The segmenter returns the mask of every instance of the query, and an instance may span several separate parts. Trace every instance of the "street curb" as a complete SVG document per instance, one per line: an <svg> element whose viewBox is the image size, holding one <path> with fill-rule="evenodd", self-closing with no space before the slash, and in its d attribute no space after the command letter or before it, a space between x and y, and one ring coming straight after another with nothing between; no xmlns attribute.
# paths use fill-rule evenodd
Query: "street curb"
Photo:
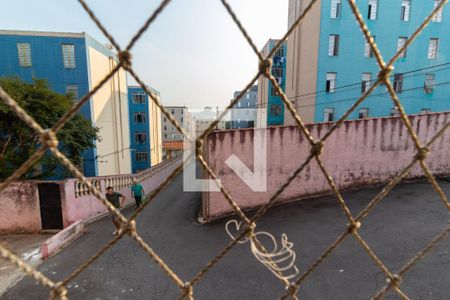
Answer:
<svg viewBox="0 0 450 300"><path fill-rule="evenodd" d="M84 224L82 220L79 220L74 223L66 228L57 233L47 240L41 245L41 249L42 259L45 259L57 252L60 249L68 244L76 238L81 234L84 228Z"/></svg>

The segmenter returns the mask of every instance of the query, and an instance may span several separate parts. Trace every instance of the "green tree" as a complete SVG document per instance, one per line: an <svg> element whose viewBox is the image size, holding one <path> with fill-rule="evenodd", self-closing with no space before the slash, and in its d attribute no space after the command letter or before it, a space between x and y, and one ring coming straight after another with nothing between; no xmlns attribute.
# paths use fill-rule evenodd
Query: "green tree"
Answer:
<svg viewBox="0 0 450 300"><path fill-rule="evenodd" d="M64 95L56 93L50 89L47 81L36 79L30 84L16 78L0 78L0 86L28 113L44 128L51 128L65 112L69 110L74 103L73 95ZM36 151L40 144L39 136L0 100L0 180L7 178ZM98 129L92 126L91 122L78 113L58 132L59 148L74 164L80 167L82 160L82 152L94 146L94 140L98 139ZM55 172L60 165L58 160L52 155L48 153L42 158L38 164L24 175L22 179L40 179L55 175ZM69 176L68 171L63 168L65 176Z"/></svg>

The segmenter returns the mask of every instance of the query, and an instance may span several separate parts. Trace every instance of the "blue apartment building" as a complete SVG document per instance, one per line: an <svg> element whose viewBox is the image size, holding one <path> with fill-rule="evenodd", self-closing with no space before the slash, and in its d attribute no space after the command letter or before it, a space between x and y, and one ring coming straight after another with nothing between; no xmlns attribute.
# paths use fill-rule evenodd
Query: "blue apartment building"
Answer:
<svg viewBox="0 0 450 300"><path fill-rule="evenodd" d="M132 174L149 168L154 165L162 161L162 148L161 125L161 115L159 110L141 86L130 86L128 89L128 98L130 129L130 141L132 168ZM148 88L155 96L160 97L160 92L149 87Z"/></svg>
<svg viewBox="0 0 450 300"><path fill-rule="evenodd" d="M313 113L313 119L305 115L305 119L317 122L334 121L341 117L350 107L377 79L379 68L376 60L358 25L347 1L341 0L322 0L316 8L321 12L311 12L321 17L311 20L314 30L309 32L309 44L302 36L301 28L295 32L296 36L289 41L297 51L290 54L288 64L293 64L290 68L288 81L295 77L294 83L289 88L288 96L296 102L297 111ZM448 6L440 10L421 34L408 48L395 63L391 78L395 89L407 113L412 114L450 110L450 9ZM440 0L419 1L415 0L363 0L356 2L375 41L386 62L405 44L407 40L439 3ZM397 112L385 86L381 85L350 115L349 119L395 115ZM307 55L314 66L310 68L294 65L298 61ZM301 1L291 1L290 16L294 15L301 5ZM315 91L308 90L300 86L307 81L315 84ZM308 106L315 106L315 110L310 110Z"/></svg>
<svg viewBox="0 0 450 300"><path fill-rule="evenodd" d="M284 124L284 113L285 109L284 104L280 96L274 88L272 83L265 77L261 76L258 82L258 107L267 109L267 126L278 126ZM286 60L287 44L283 43L281 47L276 51L272 57L272 63L273 61L271 72L276 79L283 91L285 91L286 77ZM270 39L263 48L262 53L266 57L277 44L279 40L274 39Z"/></svg>
<svg viewBox="0 0 450 300"><path fill-rule="evenodd" d="M246 128L250 128L255 127L256 117L257 116L256 111L258 99L258 86L254 84L247 93L244 94L241 98L235 105L231 111L231 129ZM234 100L239 96L240 92L236 91L234 94Z"/></svg>
<svg viewBox="0 0 450 300"><path fill-rule="evenodd" d="M100 76L105 76L112 66L117 62L115 54L105 46L101 44L85 33L68 33L7 30L0 30L0 76L9 76L18 77L30 83L34 78L46 79L53 90L62 94L72 93L78 99L85 95L97 83ZM85 152L83 158L83 171L86 176L92 176L116 174L130 172L127 168L130 164L128 156L119 159L124 160L119 168L115 169L116 164L112 162L114 155L105 154L104 161L111 160L103 166L105 171L99 170L99 156L104 153L97 153L99 142L103 143L107 152L121 151L121 149L116 149L112 146L114 137L110 137L101 131L113 132L107 125L103 125L100 110L94 111L95 106L91 98L81 109L80 113L94 124L101 126L100 135L104 140L101 142L97 141L97 147ZM109 109L109 103L116 95L108 95L106 104L102 103L102 110ZM126 90L117 94L119 98L126 92ZM124 77L122 84L126 85L126 78ZM107 83L105 90L111 89ZM126 124L124 131L128 129L128 124ZM129 146L125 143L123 148Z"/></svg>

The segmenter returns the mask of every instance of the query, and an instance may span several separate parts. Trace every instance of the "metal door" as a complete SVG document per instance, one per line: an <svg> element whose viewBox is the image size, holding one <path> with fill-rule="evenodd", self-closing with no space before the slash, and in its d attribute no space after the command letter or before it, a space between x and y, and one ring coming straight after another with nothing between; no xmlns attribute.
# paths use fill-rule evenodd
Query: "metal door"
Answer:
<svg viewBox="0 0 450 300"><path fill-rule="evenodd" d="M61 196L60 191L59 184L55 183L39 183L38 186L40 207L42 227L42 229L63 229L62 211L61 204Z"/></svg>

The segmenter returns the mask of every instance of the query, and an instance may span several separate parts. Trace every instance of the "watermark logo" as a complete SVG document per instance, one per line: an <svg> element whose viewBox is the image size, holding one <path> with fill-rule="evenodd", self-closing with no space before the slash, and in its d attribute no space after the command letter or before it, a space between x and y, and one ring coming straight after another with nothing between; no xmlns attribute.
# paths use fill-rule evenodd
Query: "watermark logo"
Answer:
<svg viewBox="0 0 450 300"><path fill-rule="evenodd" d="M248 142L250 147L253 142L253 171L243 162L239 156L234 153L230 144L222 149L215 149L221 155L225 155L224 163L230 168L234 175L241 179L253 192L265 192L267 189L267 148L266 123L267 113L266 109L255 109L243 108L243 109L231 109L224 118L215 126L215 130L230 130L242 128L251 128L253 131L253 140ZM220 177L218 175L217 182L213 179L199 179L203 171L197 172L197 165L191 161L184 166L183 179L184 191L203 192L219 192ZM204 111L190 111L192 121L184 119L183 125L185 130L191 133L192 137L197 137L215 121L219 112L217 111L208 113ZM185 145L185 150L183 153L184 162L195 152L195 143L184 141ZM204 146L208 147L207 142ZM241 145L243 148L247 145Z"/></svg>

